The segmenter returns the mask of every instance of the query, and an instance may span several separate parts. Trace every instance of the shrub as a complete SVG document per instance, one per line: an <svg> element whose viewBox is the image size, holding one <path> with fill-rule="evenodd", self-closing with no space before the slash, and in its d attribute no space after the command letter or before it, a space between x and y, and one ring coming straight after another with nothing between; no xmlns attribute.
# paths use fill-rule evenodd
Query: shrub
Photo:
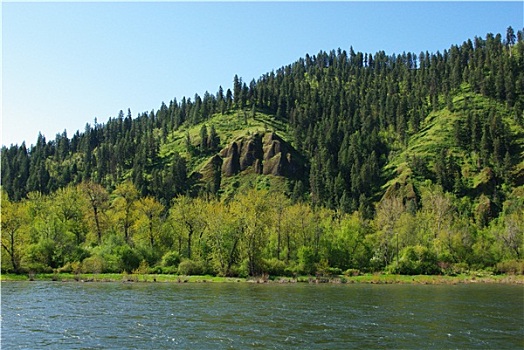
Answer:
<svg viewBox="0 0 524 350"><path fill-rule="evenodd" d="M91 255L89 251L81 247L75 247L73 251L70 258L70 261L74 261L78 262L82 261L86 258L90 257L90 255Z"/></svg>
<svg viewBox="0 0 524 350"><path fill-rule="evenodd" d="M352 268L345 270L343 273L344 275L349 277L352 276L356 276L360 275L360 270L356 269L350 269Z"/></svg>
<svg viewBox="0 0 524 350"><path fill-rule="evenodd" d="M340 268L334 267L329 267L326 269L326 273L332 276L337 276L342 274L342 270Z"/></svg>
<svg viewBox="0 0 524 350"><path fill-rule="evenodd" d="M132 271L138 268L142 259L140 255L137 251L133 249L126 245L119 247L118 252L119 257L120 255L120 270Z"/></svg>
<svg viewBox="0 0 524 350"><path fill-rule="evenodd" d="M415 275L419 274L428 275L438 274L441 272L438 264L436 255L431 252L430 250L422 246L418 245L416 246L409 246L403 249L398 264L391 265L388 269L389 272L392 272L405 275Z"/></svg>
<svg viewBox="0 0 524 350"><path fill-rule="evenodd" d="M495 273L503 274L522 275L524 274L524 260L508 260L497 263L495 269Z"/></svg>
<svg viewBox="0 0 524 350"><path fill-rule="evenodd" d="M316 271L316 265L318 261L318 258L311 247L306 247L304 246L299 249L298 253L300 268L303 273L308 274L314 274Z"/></svg>
<svg viewBox="0 0 524 350"><path fill-rule="evenodd" d="M159 270L160 268L160 272L156 272L158 273L167 274L177 274L178 272L178 266L166 266L164 267L158 267Z"/></svg>
<svg viewBox="0 0 524 350"><path fill-rule="evenodd" d="M469 265L465 262L459 262L461 263L456 263L451 265L449 269L449 274L452 275L464 274L469 273Z"/></svg>
<svg viewBox="0 0 524 350"><path fill-rule="evenodd" d="M26 270L29 274L42 273L49 273L54 272L52 268L46 265L41 263L35 262L36 263L31 263L26 266L26 269L24 269L20 272L25 272Z"/></svg>
<svg viewBox="0 0 524 350"><path fill-rule="evenodd" d="M159 251L156 249L151 248L149 245L139 245L134 248L140 258L140 260L146 260L149 266L153 266L157 264L161 258Z"/></svg>
<svg viewBox="0 0 524 350"><path fill-rule="evenodd" d="M153 266L148 268L146 273L149 274L162 274L163 272L163 268L160 266Z"/></svg>
<svg viewBox="0 0 524 350"><path fill-rule="evenodd" d="M384 260L382 257L381 252L377 250L370 259L368 268L369 272L374 272L381 271L385 265L384 264Z"/></svg>
<svg viewBox="0 0 524 350"><path fill-rule="evenodd" d="M105 272L105 261L103 257L96 255L90 257L85 259L82 263L82 272L85 273L91 273L95 274Z"/></svg>
<svg viewBox="0 0 524 350"><path fill-rule="evenodd" d="M299 273L299 269L298 265L293 264L291 265L286 267L285 270L284 276L290 277L294 277L298 275Z"/></svg>
<svg viewBox="0 0 524 350"><path fill-rule="evenodd" d="M239 277L244 278L248 277L249 273L248 272L248 266L247 259L239 264L235 264L231 266L228 270L224 269L219 270L215 268L215 270L211 271L210 270L211 274L214 274L223 277Z"/></svg>
<svg viewBox="0 0 524 350"><path fill-rule="evenodd" d="M82 269L82 263L77 261L74 262L70 264L72 272L72 273L77 274L81 273Z"/></svg>
<svg viewBox="0 0 524 350"><path fill-rule="evenodd" d="M202 262L198 261L190 260L189 259L181 262L178 267L178 273L181 275L203 275L205 272L205 268Z"/></svg>
<svg viewBox="0 0 524 350"><path fill-rule="evenodd" d="M162 266L166 267L170 267L177 266L180 264L180 257L177 251L170 251L172 252L167 252L162 258Z"/></svg>
<svg viewBox="0 0 524 350"><path fill-rule="evenodd" d="M115 273L123 272L121 264L122 265L120 256L116 254L102 254L101 256L104 258L105 262L105 272L110 273L108 272Z"/></svg>
<svg viewBox="0 0 524 350"><path fill-rule="evenodd" d="M148 274L149 272L149 265L147 261L146 260L142 260L140 263L139 267L132 271L134 275L135 274Z"/></svg>
<svg viewBox="0 0 524 350"><path fill-rule="evenodd" d="M82 269L82 263L78 262L79 261L75 261L73 262L69 262L65 264L62 268L59 268L57 272L60 273L72 273L76 274L81 273Z"/></svg>
<svg viewBox="0 0 524 350"><path fill-rule="evenodd" d="M249 275L248 260L246 259L244 259L238 266L233 268L232 271L238 275L238 277L247 278Z"/></svg>
<svg viewBox="0 0 524 350"><path fill-rule="evenodd" d="M284 261L279 260L275 258L271 258L273 259L266 260L264 261L265 269L264 267L265 272L269 274L269 275L278 276L282 276L286 275L286 265Z"/></svg>
<svg viewBox="0 0 524 350"><path fill-rule="evenodd" d="M37 272L46 272L48 267L52 269L54 267L58 267L55 263L55 242L49 239L44 239L36 243L32 244L28 246L26 257L28 269Z"/></svg>

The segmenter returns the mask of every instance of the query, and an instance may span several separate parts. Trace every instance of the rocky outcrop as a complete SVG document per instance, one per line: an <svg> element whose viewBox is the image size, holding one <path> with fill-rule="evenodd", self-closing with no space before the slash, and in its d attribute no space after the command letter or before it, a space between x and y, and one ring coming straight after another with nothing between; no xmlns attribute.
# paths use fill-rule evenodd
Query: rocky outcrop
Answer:
<svg viewBox="0 0 524 350"><path fill-rule="evenodd" d="M302 175L303 167L303 163L300 159L300 157L293 147L276 134L272 132L266 133L257 133L239 138L235 140L213 157L213 164L219 163L215 157L222 159L222 174L227 177L232 176L244 171L252 171L259 174L279 176L294 177Z"/></svg>
<svg viewBox="0 0 524 350"><path fill-rule="evenodd" d="M204 177L208 177L212 176L217 169L221 170L223 165L223 159L217 153L215 156L211 157L209 161L203 166L200 172Z"/></svg>
<svg viewBox="0 0 524 350"><path fill-rule="evenodd" d="M236 174L240 171L240 159L237 142L233 142L230 147L226 149L225 157L222 155L223 160L222 167L222 173L226 176L232 176Z"/></svg>
<svg viewBox="0 0 524 350"><path fill-rule="evenodd" d="M420 202L420 195L416 187L410 182L404 182L402 183L396 182L387 188L383 198L401 198L404 205L408 206L412 206L413 208L417 208Z"/></svg>

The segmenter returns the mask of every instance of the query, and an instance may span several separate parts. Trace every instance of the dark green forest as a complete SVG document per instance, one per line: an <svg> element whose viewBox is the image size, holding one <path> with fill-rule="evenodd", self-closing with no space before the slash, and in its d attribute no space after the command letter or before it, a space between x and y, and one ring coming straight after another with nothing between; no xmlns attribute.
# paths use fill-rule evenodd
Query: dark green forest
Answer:
<svg viewBox="0 0 524 350"><path fill-rule="evenodd" d="M133 116L129 109L101 124L96 121L70 136L65 131L48 140L40 134L35 144L3 146L1 152L2 205L2 271L20 273L35 271L131 272L143 267L158 273L209 274L233 276L254 275L332 274L382 271L406 274L453 274L474 270L522 273L524 239L524 34L509 27L505 33L475 38L436 53L372 54L338 49L302 58L247 83L235 75L231 88L161 104L159 108Z"/></svg>

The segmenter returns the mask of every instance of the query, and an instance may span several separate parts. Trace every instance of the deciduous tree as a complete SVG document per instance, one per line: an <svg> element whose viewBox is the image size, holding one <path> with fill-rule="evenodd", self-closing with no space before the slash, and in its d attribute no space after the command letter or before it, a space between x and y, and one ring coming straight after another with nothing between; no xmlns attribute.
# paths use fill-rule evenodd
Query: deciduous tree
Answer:
<svg viewBox="0 0 524 350"><path fill-rule="evenodd" d="M82 184L82 189L84 194L88 200L91 211L92 219L94 222L95 230L98 244L101 244L103 230L106 225L106 220L105 213L109 206L109 197L107 192L101 185L91 182L86 182Z"/></svg>
<svg viewBox="0 0 524 350"><path fill-rule="evenodd" d="M24 247L27 243L28 239L24 231L24 225L27 225L28 215L24 202L11 202L3 189L1 192L1 241L2 249L8 259L2 259L2 266L5 261L10 261L12 270L18 274L21 270L21 262L23 255L23 251Z"/></svg>

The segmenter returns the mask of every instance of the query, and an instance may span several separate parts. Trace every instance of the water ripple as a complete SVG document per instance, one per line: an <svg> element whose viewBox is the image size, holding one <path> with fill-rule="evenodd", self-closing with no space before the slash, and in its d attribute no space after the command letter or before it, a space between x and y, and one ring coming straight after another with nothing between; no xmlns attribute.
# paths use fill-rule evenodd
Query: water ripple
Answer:
<svg viewBox="0 0 524 350"><path fill-rule="evenodd" d="M384 348L522 348L524 344L524 296L520 287L492 285L446 286L375 286L360 285L342 286L215 284L203 285L91 283L15 282L2 284L2 346L7 349L28 349L49 347L55 349L171 349L175 348L196 349L263 348L267 349Z"/></svg>

